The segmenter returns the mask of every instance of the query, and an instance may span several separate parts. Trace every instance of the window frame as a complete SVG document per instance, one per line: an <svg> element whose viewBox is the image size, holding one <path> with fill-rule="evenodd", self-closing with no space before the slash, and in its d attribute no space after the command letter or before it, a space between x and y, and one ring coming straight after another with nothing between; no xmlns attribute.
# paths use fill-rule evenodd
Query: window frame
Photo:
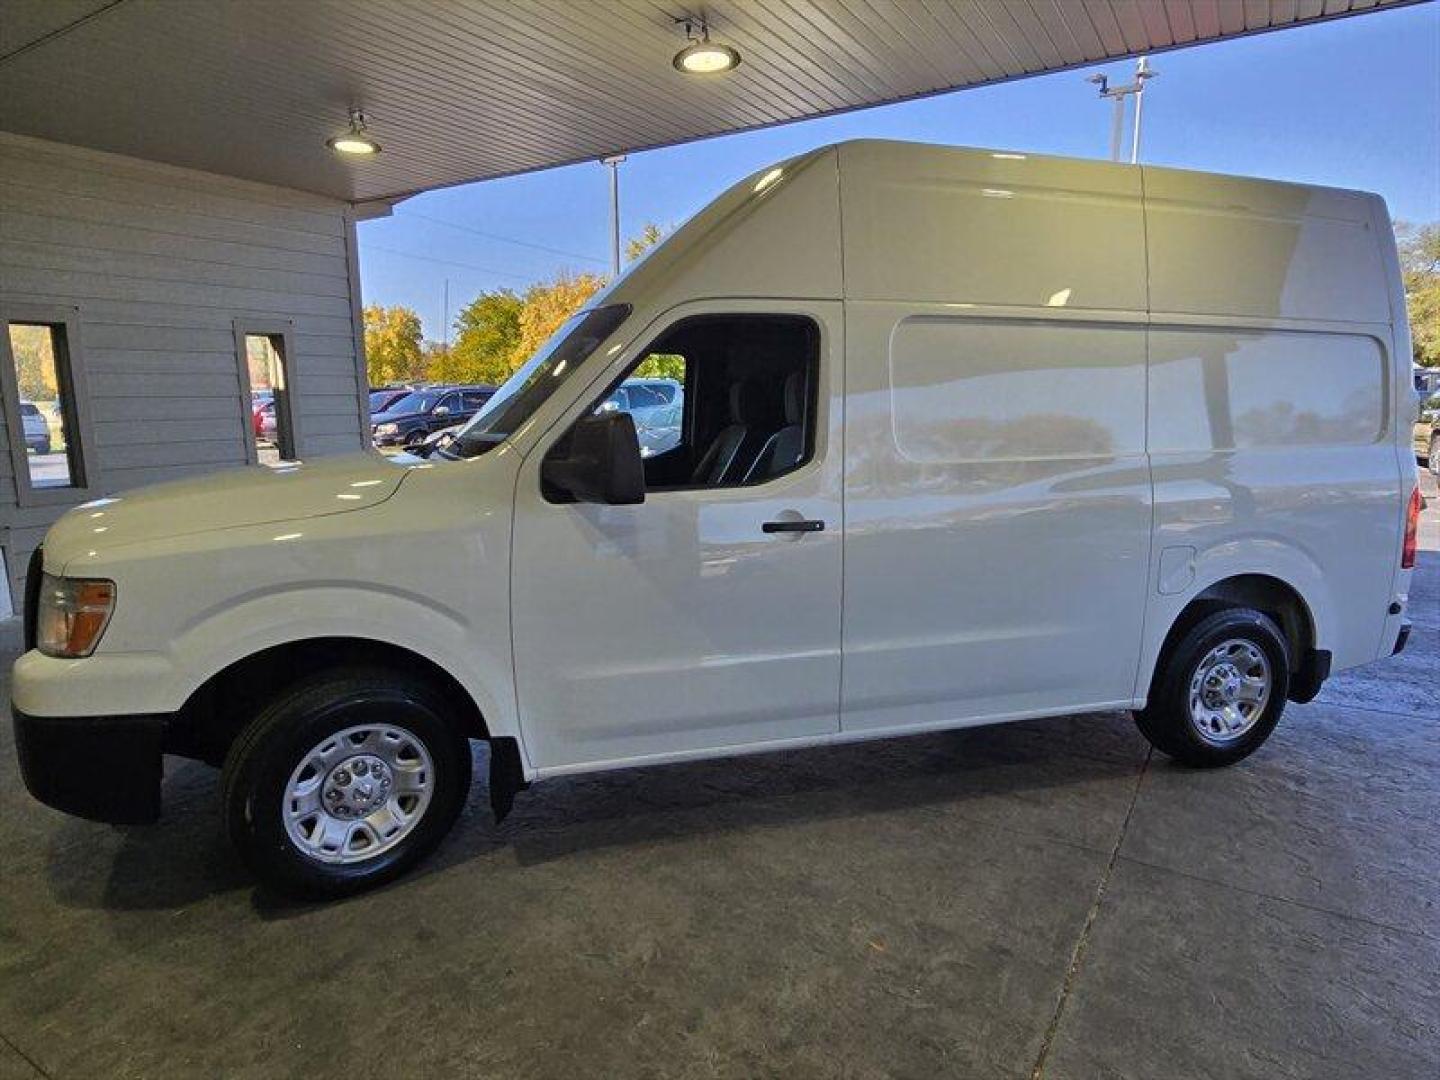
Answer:
<svg viewBox="0 0 1440 1080"><path fill-rule="evenodd" d="M87 501L100 486L100 471L96 457L91 452L96 443L81 338L81 314L79 306L0 302L0 322L5 327L0 339L0 404L3 408L18 507L67 505ZM24 442L17 373L8 329L13 323L59 327L64 338L56 352L56 370L72 483L62 487L36 487L31 483L28 455Z"/></svg>
<svg viewBox="0 0 1440 1080"><path fill-rule="evenodd" d="M282 362L286 384L286 394L273 396L276 413L277 437L282 430L282 418L289 432L292 457L285 457L283 445L279 445L281 463L302 461L302 438L294 404L295 382L298 375L293 347L294 321L289 319L269 319L237 318L233 324L240 393L239 403L242 425L242 435L246 464L260 466L253 419L253 404L254 388L250 378L246 339L251 336L281 337Z"/></svg>
<svg viewBox="0 0 1440 1080"><path fill-rule="evenodd" d="M655 351L654 346L682 328L695 324L743 318L756 319L791 319L806 323L812 338L813 350L808 359L811 370L805 405L805 453L796 464L783 472L753 483L711 484L680 484L646 489L646 498L674 493L758 491L770 484L791 478L815 462L820 448L820 384L824 376L826 344L824 323L815 313L801 310L739 309L713 309L682 316L662 326L657 332L639 335L637 339L645 342L624 362L619 375L605 382L602 391L562 427L561 433L544 450L542 457L552 452L580 419L594 414ZM693 435L695 416L691 409L699 365L686 358L685 378L681 384L683 396L680 422L682 442Z"/></svg>

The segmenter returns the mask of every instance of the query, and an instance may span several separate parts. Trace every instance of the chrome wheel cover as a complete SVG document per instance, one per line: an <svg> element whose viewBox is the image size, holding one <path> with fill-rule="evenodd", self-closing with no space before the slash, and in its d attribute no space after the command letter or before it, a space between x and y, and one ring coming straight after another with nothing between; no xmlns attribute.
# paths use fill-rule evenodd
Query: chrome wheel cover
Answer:
<svg viewBox="0 0 1440 1080"><path fill-rule="evenodd" d="M322 863L348 865L368 861L395 847L414 831L431 802L436 774L430 752L418 737L404 728L385 724L367 724L348 728L326 738L304 755L285 786L281 810L287 837L303 855Z"/></svg>
<svg viewBox="0 0 1440 1080"><path fill-rule="evenodd" d="M1271 697L1273 683L1270 663L1262 649L1251 641L1237 638L1225 641L1209 651L1197 666L1190 682L1188 698L1190 723L1198 735L1210 745L1225 746L1233 743L1249 732L1263 715Z"/></svg>

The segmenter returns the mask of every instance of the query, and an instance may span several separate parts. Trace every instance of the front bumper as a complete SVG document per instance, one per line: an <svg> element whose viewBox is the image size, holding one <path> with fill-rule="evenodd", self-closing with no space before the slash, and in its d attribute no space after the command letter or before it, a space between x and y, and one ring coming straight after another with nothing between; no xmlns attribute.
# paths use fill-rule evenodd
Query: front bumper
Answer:
<svg viewBox="0 0 1440 1080"><path fill-rule="evenodd" d="M158 820L161 803L162 751L166 726L165 716L145 715L48 718L29 715L11 707L22 777L30 793L41 802L72 815L115 824L143 824Z"/></svg>
<svg viewBox="0 0 1440 1080"><path fill-rule="evenodd" d="M402 430L396 434L380 435L376 434L372 435L373 444L378 448L397 448L405 446L410 440L418 438L423 439L427 433L422 429L412 429L410 430Z"/></svg>

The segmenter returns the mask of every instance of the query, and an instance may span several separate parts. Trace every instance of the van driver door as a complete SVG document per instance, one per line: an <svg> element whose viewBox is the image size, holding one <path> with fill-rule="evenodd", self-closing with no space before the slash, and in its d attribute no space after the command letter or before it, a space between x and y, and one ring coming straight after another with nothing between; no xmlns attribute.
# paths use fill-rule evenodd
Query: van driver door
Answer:
<svg viewBox="0 0 1440 1080"><path fill-rule="evenodd" d="M519 713L530 763L543 771L578 770L604 762L674 759L838 732L840 687L842 307L838 302L732 302L689 304L668 314L639 336L528 454L517 483L512 560L512 616ZM668 392L681 406L633 410L647 475L646 499L637 506L552 501L541 486L541 462L577 419L606 407L629 377Z"/></svg>

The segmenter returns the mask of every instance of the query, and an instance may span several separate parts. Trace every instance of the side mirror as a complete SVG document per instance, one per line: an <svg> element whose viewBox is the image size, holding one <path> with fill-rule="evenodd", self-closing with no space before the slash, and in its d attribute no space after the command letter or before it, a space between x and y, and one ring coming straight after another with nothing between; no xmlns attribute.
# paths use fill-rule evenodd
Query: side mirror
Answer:
<svg viewBox="0 0 1440 1080"><path fill-rule="evenodd" d="M645 496L644 470L634 421L628 413L612 412L577 420L563 444L549 454L541 466L542 488L551 501L629 505L643 503Z"/></svg>
<svg viewBox="0 0 1440 1080"><path fill-rule="evenodd" d="M448 416L451 411L449 407L441 405L436 407L433 411L433 415L438 416Z"/></svg>

